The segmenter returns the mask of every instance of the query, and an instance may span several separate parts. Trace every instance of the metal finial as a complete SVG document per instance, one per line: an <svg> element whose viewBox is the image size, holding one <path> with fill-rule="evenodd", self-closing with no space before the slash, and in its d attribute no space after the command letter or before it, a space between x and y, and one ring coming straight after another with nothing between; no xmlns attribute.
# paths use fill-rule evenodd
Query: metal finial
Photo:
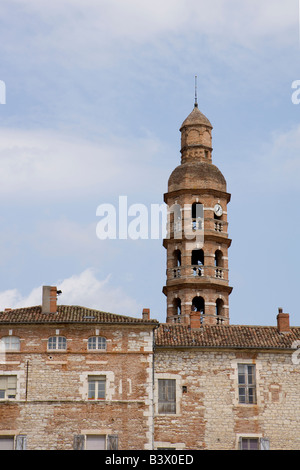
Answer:
<svg viewBox="0 0 300 470"><path fill-rule="evenodd" d="M195 100L194 107L198 107L197 92L197 74L195 77Z"/></svg>

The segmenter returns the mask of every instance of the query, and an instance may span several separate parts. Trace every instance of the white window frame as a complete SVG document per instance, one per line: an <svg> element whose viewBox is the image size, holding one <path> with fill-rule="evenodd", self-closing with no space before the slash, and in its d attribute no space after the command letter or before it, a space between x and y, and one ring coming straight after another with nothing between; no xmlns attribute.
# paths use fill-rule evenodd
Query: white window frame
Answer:
<svg viewBox="0 0 300 470"><path fill-rule="evenodd" d="M256 379L256 368L255 364L252 364L240 362L237 364L238 370L238 386L239 404L255 405L257 404ZM252 378L252 382L249 382L250 373L248 375L248 369L249 367L253 368L254 372L251 376ZM245 401L241 400L242 395L240 393L240 388L245 390L244 398L245 396ZM241 383L239 380L240 375L242 375L245 377L245 382ZM253 395L250 394L250 390L253 390ZM243 369L242 373L240 374L240 369Z"/></svg>
<svg viewBox="0 0 300 470"><path fill-rule="evenodd" d="M91 370L89 371L83 371L80 375L80 385L79 392L83 400L91 402L100 402L104 399L94 400L89 400L88 395L88 381L89 377L105 376L106 378L105 397L104 401L112 401L115 391L115 385L114 383L115 379L113 371L101 370Z"/></svg>
<svg viewBox="0 0 300 470"><path fill-rule="evenodd" d="M107 343L107 341L105 337L101 336L92 336L88 338L87 347L88 351L106 351ZM94 346L93 344L94 342Z"/></svg>
<svg viewBox="0 0 300 470"><path fill-rule="evenodd" d="M92 374L88 376L88 400L91 401L98 401L105 400L106 398L106 375L98 376ZM94 394L95 395L91 396L92 392L91 384L95 385L94 386ZM98 397L100 396L98 395L104 395L102 396Z"/></svg>
<svg viewBox="0 0 300 470"><path fill-rule="evenodd" d="M52 335L54 336L49 337L47 343L47 350L50 351L66 351L67 349L67 339L63 336L58 336ZM59 347L61 342L62 342L64 347ZM51 346L54 346L54 347L50 347L50 345L51 344ZM52 345L51 343L54 343L54 345Z"/></svg>
<svg viewBox="0 0 300 470"><path fill-rule="evenodd" d="M18 378L16 374L10 373L8 374L1 374L0 377L0 390L5 392L4 393L4 397L0 396L0 401L7 401L16 400L17 398L18 382ZM14 379L13 381L15 386L13 388L9 388L9 380L13 378ZM13 394L8 392L10 391L9 390L13 390L14 392L13 396L8 396ZM1 382L5 382L5 386L3 389L2 387Z"/></svg>
<svg viewBox="0 0 300 470"><path fill-rule="evenodd" d="M0 350L4 352L11 352L20 351L20 338L16 336L5 336L1 338L0 343Z"/></svg>

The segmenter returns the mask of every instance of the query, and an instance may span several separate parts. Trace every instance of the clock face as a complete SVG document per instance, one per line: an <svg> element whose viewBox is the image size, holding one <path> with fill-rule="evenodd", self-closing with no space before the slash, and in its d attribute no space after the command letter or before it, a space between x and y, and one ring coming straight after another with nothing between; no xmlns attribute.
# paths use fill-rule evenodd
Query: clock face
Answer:
<svg viewBox="0 0 300 470"><path fill-rule="evenodd" d="M214 207L214 212L217 216L221 216L223 212L223 210L220 204L216 204Z"/></svg>

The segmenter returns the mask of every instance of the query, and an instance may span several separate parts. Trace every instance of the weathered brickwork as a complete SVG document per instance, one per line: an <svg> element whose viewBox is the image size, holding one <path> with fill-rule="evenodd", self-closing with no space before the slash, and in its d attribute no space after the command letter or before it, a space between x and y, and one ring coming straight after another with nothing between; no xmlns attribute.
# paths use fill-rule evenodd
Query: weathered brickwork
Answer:
<svg viewBox="0 0 300 470"><path fill-rule="evenodd" d="M74 435L118 435L119 449L143 449L152 448L152 424L153 327L149 326L75 325L45 325L32 326L14 325L8 329L4 327L0 329L0 339L10 334L19 338L21 344L20 351L3 353L0 368L0 378L6 374L18 376L16 395L15 399L0 401L0 435L27 435L27 449L72 449ZM96 401L88 399L88 376L106 377L105 399ZM47 351L47 343L50 336L64 336L67 340L67 351ZM97 335L106 338L107 347L105 351L87 351L88 338Z"/></svg>

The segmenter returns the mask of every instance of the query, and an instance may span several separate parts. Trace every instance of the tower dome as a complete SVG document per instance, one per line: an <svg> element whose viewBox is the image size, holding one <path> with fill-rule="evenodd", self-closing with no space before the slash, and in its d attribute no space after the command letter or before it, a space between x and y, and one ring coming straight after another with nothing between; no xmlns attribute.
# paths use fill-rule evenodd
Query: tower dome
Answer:
<svg viewBox="0 0 300 470"><path fill-rule="evenodd" d="M194 190L203 189L214 189L220 191L226 192L226 181L222 173L216 166L211 163L201 161L197 162L187 162L176 167L171 174L168 181L168 191L170 192L179 190L196 189Z"/></svg>
<svg viewBox="0 0 300 470"><path fill-rule="evenodd" d="M208 119L199 109L197 104L195 103L193 111L189 114L187 118L185 119L180 128L180 132L185 126L202 125L212 128L210 129L214 128L213 127Z"/></svg>

